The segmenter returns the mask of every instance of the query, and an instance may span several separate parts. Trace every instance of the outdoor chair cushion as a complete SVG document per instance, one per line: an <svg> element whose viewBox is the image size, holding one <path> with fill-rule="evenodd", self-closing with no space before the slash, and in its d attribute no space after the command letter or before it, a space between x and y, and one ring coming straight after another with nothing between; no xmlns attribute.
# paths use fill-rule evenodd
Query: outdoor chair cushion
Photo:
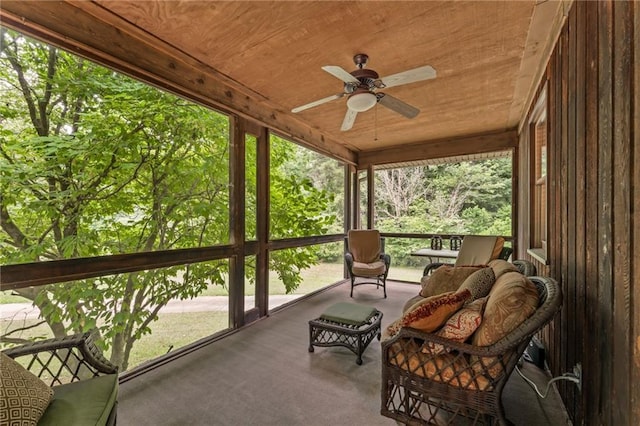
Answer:
<svg viewBox="0 0 640 426"><path fill-rule="evenodd" d="M109 374L89 379L78 381L53 387L54 393L54 398L37 425L106 425L110 414L117 400L118 386L118 374Z"/></svg>
<svg viewBox="0 0 640 426"><path fill-rule="evenodd" d="M358 276L365 277L376 277L380 275L384 274L386 267L385 262L379 260L369 263L363 263L354 261L352 268L353 274Z"/></svg>
<svg viewBox="0 0 640 426"><path fill-rule="evenodd" d="M404 346L401 348L403 344L399 342L393 343L389 351L395 354L389 360L390 364L396 365L401 368L413 374L438 382L442 382L455 387L459 387L471 390L485 390L491 386L491 382L481 375L476 374L464 357L451 354L443 354L435 356L423 353L414 341L404 342Z"/></svg>
<svg viewBox="0 0 640 426"><path fill-rule="evenodd" d="M380 260L381 246L380 235L377 230L349 230L348 235L348 242L349 250L353 256L354 262L367 263L372 263Z"/></svg>
<svg viewBox="0 0 640 426"><path fill-rule="evenodd" d="M368 321L377 311L373 306L344 302L340 302L330 306L325 310L321 316L322 319L345 324L356 325L361 325Z"/></svg>
<svg viewBox="0 0 640 426"><path fill-rule="evenodd" d="M455 265L457 266L486 264L491 260L499 256L504 244L504 240L502 237L488 236L469 235L464 238L460 252L456 260Z"/></svg>
<svg viewBox="0 0 640 426"><path fill-rule="evenodd" d="M40 379L17 362L3 353L0 353L0 425L36 425L49 405L54 393L51 388Z"/></svg>

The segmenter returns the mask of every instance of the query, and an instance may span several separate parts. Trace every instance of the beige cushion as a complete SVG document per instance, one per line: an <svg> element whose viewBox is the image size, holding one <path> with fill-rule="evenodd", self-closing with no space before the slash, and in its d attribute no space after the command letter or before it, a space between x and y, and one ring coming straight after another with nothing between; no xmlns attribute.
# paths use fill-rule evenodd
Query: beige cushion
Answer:
<svg viewBox="0 0 640 426"><path fill-rule="evenodd" d="M469 265L485 265L492 259L499 255L504 243L504 238L493 236L487 236L469 235L464 237L460 251L455 263L456 266Z"/></svg>
<svg viewBox="0 0 640 426"><path fill-rule="evenodd" d="M348 233L348 247L353 256L355 262L370 263L379 260L381 252L381 248L380 235L378 230L350 230Z"/></svg>
<svg viewBox="0 0 640 426"><path fill-rule="evenodd" d="M505 273L508 272L519 272L518 268L513 264L505 260L501 259L494 259L487 264L493 269L496 280Z"/></svg>
<svg viewBox="0 0 640 426"><path fill-rule="evenodd" d="M358 276L365 277L375 277L384 274L385 270L385 265L383 261L374 261L376 262L368 263L354 262L352 268L353 274Z"/></svg>
<svg viewBox="0 0 640 426"><path fill-rule="evenodd" d="M466 341L472 335L482 322L482 315L484 306L488 298L484 297L470 303L453 314L440 329L435 334L453 341L461 343ZM425 344L422 350L424 353L439 354L449 352L443 345L430 342Z"/></svg>
<svg viewBox="0 0 640 426"><path fill-rule="evenodd" d="M431 275L423 277L421 281L422 287L420 295L424 297L428 297L452 291L456 291L465 280L472 274L482 268L482 266L463 266L457 267L446 265L444 265L437 268Z"/></svg>
<svg viewBox="0 0 640 426"><path fill-rule="evenodd" d="M467 288L470 292L472 297L466 302L467 304L477 299L487 296L495 283L495 275L492 268L486 267L478 270L472 274L462 283L458 289L459 292Z"/></svg>
<svg viewBox="0 0 640 426"><path fill-rule="evenodd" d="M452 354L443 354L436 356L426 354L418 348L413 347L402 347L397 341L388 349L390 355L389 362L411 373L436 381L446 383L451 386L460 387L472 390L480 389L485 390L491 388L491 383L486 377L477 374L463 357L457 357Z"/></svg>
<svg viewBox="0 0 640 426"><path fill-rule="evenodd" d="M53 394L53 390L37 377L4 353L0 353L0 425L36 425L51 401Z"/></svg>

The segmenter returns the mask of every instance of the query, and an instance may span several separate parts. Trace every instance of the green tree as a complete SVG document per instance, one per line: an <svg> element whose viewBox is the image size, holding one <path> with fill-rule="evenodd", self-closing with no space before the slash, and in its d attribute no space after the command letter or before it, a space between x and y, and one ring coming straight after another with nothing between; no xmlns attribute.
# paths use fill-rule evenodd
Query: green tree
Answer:
<svg viewBox="0 0 640 426"><path fill-rule="evenodd" d="M511 235L511 158L499 158L482 161L468 161L435 165L410 167L376 171L375 179L376 199L376 227L385 232L412 233L483 234ZM405 265L413 265L416 261L407 254L425 243L417 240L400 240L394 239L387 244L387 252L393 256L394 264Z"/></svg>
<svg viewBox="0 0 640 426"><path fill-rule="evenodd" d="M0 107L0 163L2 204L0 253L3 263L19 263L216 245L228 242L229 182L228 170L229 124L225 117L64 52L2 28L0 42L0 82L4 101ZM111 360L125 370L134 342L150 331L149 324L157 319L158 311L172 299L193 298L209 285L223 285L227 262L209 262L18 290L21 295L33 300L56 336L99 328L105 347L111 347ZM285 196L294 195L308 211L324 211L326 199L308 183L275 175L275 197L285 203ZM282 221L291 232L306 235L323 230L328 220L281 209L276 202L271 217L277 229ZM286 278L285 283L291 291L300 280L277 255L270 266ZM310 264L314 258L293 256L285 259L297 268Z"/></svg>

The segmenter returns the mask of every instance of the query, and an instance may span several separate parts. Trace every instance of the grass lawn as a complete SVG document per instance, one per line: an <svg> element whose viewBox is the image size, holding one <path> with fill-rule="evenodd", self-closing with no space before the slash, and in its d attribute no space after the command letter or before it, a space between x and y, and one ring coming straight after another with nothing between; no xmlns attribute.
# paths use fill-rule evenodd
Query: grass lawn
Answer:
<svg viewBox="0 0 640 426"><path fill-rule="evenodd" d="M192 312L159 314L159 320L151 324L152 333L144 336L134 344L129 361L129 369L171 351L228 328L228 312Z"/></svg>
<svg viewBox="0 0 640 426"><path fill-rule="evenodd" d="M134 344L129 360L129 369L151 359L228 328L228 312L213 311L209 312L196 312L168 313L160 314L158 320L151 324L152 333L144 336ZM27 330L11 337L18 337L29 340L41 339L53 337L50 329L45 323ZM26 319L12 324L8 321L0 321L0 329L4 333L19 326L31 326L41 321L37 319ZM108 359L110 352L106 351L105 355Z"/></svg>

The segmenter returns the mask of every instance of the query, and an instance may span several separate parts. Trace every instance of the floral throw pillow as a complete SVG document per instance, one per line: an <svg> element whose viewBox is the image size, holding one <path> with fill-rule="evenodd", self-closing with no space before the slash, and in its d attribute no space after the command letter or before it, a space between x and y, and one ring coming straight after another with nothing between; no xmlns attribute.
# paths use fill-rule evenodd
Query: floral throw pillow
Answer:
<svg viewBox="0 0 640 426"><path fill-rule="evenodd" d="M430 333L436 330L444 324L454 312L461 308L463 304L471 295L468 289L457 293L450 292L424 299L415 304L400 318L387 327L387 331L390 336L397 334L401 328L406 327L414 328L427 333Z"/></svg>
<svg viewBox="0 0 640 426"><path fill-rule="evenodd" d="M440 329L435 334L455 342L461 343L466 341L476 330L480 325L482 321L482 314L487 298L485 297L476 300L470 303L453 314ZM423 347L422 352L436 355L449 352L449 350L443 345L432 342L429 342Z"/></svg>

